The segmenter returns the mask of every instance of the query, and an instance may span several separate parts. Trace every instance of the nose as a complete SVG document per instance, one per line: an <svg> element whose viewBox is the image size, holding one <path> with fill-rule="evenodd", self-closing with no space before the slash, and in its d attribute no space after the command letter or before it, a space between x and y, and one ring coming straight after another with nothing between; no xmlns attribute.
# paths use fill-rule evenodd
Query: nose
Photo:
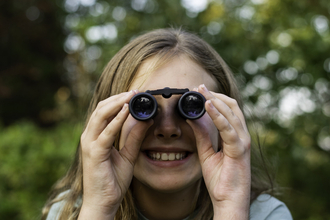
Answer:
<svg viewBox="0 0 330 220"><path fill-rule="evenodd" d="M154 130L154 134L158 139L169 140L173 140L177 139L182 136L181 135L182 133L180 125L181 121L183 120L179 115L177 111L176 106L177 102L174 101L176 100L163 100L160 102L158 102L159 109L158 110L157 115L154 119L155 128Z"/></svg>

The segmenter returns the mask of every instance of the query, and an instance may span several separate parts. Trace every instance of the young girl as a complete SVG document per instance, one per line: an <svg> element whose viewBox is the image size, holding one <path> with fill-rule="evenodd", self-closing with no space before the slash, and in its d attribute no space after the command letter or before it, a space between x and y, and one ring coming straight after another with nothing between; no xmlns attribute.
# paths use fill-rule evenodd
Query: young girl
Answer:
<svg viewBox="0 0 330 220"><path fill-rule="evenodd" d="M212 47L193 34L181 30L169 29L162 29L150 32L135 39L123 48L110 60L97 85L90 107L84 131L81 137L74 162L66 176L56 184L52 194L43 211L43 219L118 219L177 219L292 219L289 211L283 203L265 193L271 189L272 183L266 183L261 174L253 172L261 167L250 166L250 151L251 141L244 117L239 92L231 72L225 63ZM181 94L174 94L170 97L165 98L161 95L153 95L158 104L156 117L145 121L140 121L133 118L129 111L128 104L134 95L147 90L157 90L165 87L183 89L187 88L203 95L206 99L205 106L206 112L201 118L194 120L185 119L178 113L177 105Z"/></svg>

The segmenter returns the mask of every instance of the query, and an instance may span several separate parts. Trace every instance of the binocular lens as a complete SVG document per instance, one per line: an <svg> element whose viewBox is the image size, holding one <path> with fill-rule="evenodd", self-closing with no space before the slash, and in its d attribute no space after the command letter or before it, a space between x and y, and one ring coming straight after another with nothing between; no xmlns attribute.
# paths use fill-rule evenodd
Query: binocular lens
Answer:
<svg viewBox="0 0 330 220"><path fill-rule="evenodd" d="M155 99L152 95L145 93L140 93L132 98L129 104L129 109L132 115L135 119L140 120L142 121L147 120L153 117L157 109L157 103Z"/></svg>
<svg viewBox="0 0 330 220"><path fill-rule="evenodd" d="M203 112L204 108L204 103L201 97L197 96L192 94L193 95L188 95L183 98L181 102L182 103L181 105L183 113L188 116L193 118L197 117Z"/></svg>
<svg viewBox="0 0 330 220"><path fill-rule="evenodd" d="M185 93L180 99L178 103L178 106L180 114L185 118L194 120L199 118L203 116L205 112L205 110L204 106L206 101L204 97L199 93L192 91Z"/></svg>

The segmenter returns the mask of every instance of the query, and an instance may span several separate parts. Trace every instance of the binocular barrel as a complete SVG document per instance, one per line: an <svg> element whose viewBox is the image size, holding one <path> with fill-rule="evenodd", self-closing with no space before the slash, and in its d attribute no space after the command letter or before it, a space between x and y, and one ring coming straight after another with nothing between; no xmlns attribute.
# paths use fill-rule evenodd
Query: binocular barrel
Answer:
<svg viewBox="0 0 330 220"><path fill-rule="evenodd" d="M204 96L198 92L192 91L188 91L181 96L179 100L177 105L177 109L180 115L185 119L195 120L203 116L205 112L205 104L206 100ZM154 96L147 92L137 94L130 100L129 105L129 110L131 114L134 118L138 120L143 121L153 118L157 113L158 104ZM171 95L168 97L167 94L166 98L171 97Z"/></svg>

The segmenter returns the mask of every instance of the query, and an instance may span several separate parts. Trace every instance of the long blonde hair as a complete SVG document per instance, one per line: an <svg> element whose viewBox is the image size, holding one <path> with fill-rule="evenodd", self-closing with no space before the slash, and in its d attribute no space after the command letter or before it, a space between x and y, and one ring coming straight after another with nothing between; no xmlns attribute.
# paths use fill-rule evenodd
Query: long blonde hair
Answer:
<svg viewBox="0 0 330 220"><path fill-rule="evenodd" d="M181 29L170 29L160 29L149 32L138 37L133 40L120 50L109 62L103 72L99 80L89 107L87 115L86 125L97 104L101 101L113 95L127 91L134 80L137 71L143 61L150 57L156 57L158 62L156 67L178 55L185 55L205 69L215 80L218 86L218 91L237 100L242 110L242 103L236 82L229 68L217 52L208 44L197 36ZM81 205L80 201L83 193L82 162L80 145L79 143L73 163L66 175L56 183L48 200L43 210L42 219L46 219L51 206L55 203L61 201L65 201L65 204L60 215L60 219L77 219L80 211ZM259 171L260 164L254 165L252 162L252 173L251 202L261 193L272 188L272 180L267 172ZM202 180L198 202L199 212L195 219L211 219L213 215L212 203L205 185ZM128 190L117 212L115 219L137 219L135 206L131 190ZM260 158L260 155L254 154L252 150L252 158ZM118 149L119 134L114 146ZM64 191L68 191L61 196L58 195Z"/></svg>

